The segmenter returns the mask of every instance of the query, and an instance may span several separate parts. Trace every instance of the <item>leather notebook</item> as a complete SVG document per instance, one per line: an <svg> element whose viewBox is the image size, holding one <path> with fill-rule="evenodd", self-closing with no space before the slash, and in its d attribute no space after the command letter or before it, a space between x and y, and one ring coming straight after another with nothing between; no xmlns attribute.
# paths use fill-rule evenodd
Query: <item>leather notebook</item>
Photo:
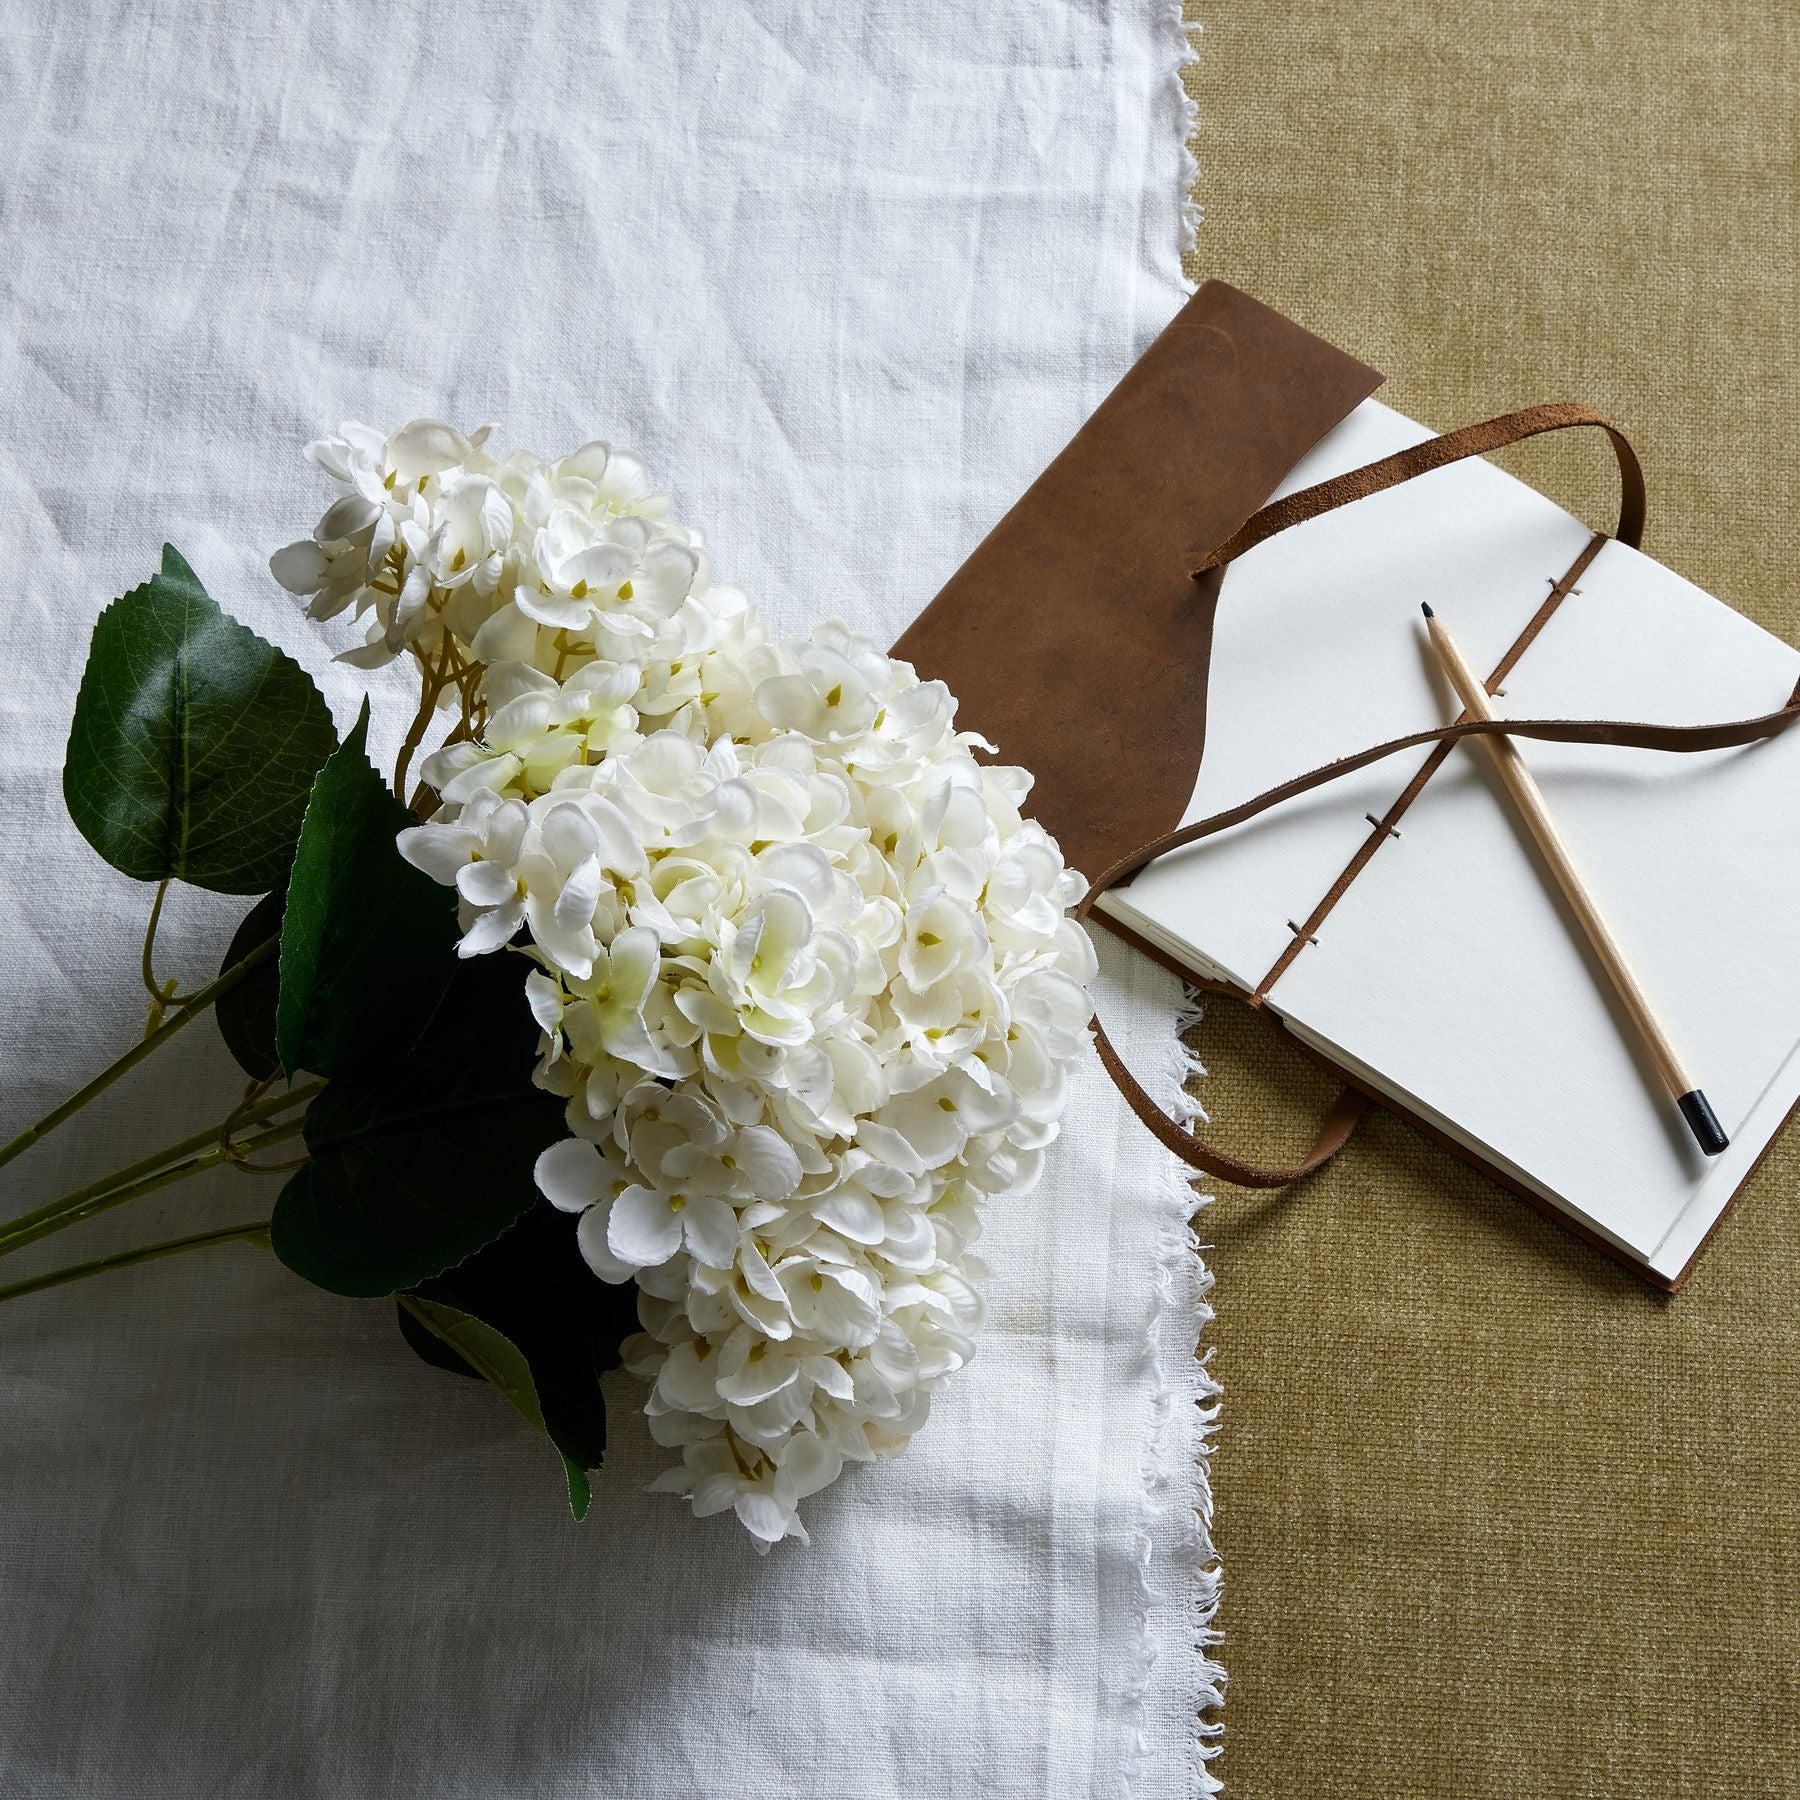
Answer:
<svg viewBox="0 0 1800 1800"><path fill-rule="evenodd" d="M1790 734L1800 654L1642 554L1643 480L1623 434L1580 406L1539 407L1441 438L1371 398L1380 376L1247 296L1216 281L1201 289L894 648L960 697L960 720L1036 775L1031 808L1095 884L1084 910L1202 987L1248 1000L1346 1084L1311 1154L1290 1169L1257 1169L1202 1143L1159 1114L1096 1030L1103 1058L1142 1119L1192 1165L1228 1180L1269 1187L1306 1175L1341 1147L1369 1099L1387 1107L1660 1286L1675 1287L1800 1098L1800 733ZM1603 907L1732 1136L1722 1157L1701 1157L1662 1094L1598 967L1478 747L1423 642L1421 600L1447 618L1489 685ZM1479 454L1544 430L1603 428L1618 459L1624 494L1618 531L1600 535Z"/></svg>

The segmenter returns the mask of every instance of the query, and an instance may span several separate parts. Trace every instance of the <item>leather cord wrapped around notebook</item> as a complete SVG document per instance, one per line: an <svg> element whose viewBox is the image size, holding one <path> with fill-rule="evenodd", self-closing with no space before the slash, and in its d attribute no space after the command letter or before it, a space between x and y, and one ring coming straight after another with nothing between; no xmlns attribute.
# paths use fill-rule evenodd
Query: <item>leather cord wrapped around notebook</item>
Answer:
<svg viewBox="0 0 1800 1800"><path fill-rule="evenodd" d="M1206 283L899 641L894 651L959 694L962 722L1036 775L1031 811L1058 837L1070 862L1096 877L1082 908L1194 983L1281 1015L1278 982L1381 848L1460 738L1490 731L1541 742L1689 752L1719 751L1777 735L1800 714L1800 687L1784 681L1785 702L1726 725L1531 718L1429 724L1283 779L1206 816L1193 816L1208 741L1210 682L1221 605L1234 602L1230 564L1280 532L1537 432L1587 425L1606 430L1619 461L1624 498L1615 538L1577 532L1574 557L1549 575L1550 592L1507 629L1489 689L1495 692L1610 542L1613 561L1633 554L1645 519L1642 473L1622 431L1585 407L1541 406L1438 438L1413 427L1405 447L1264 504L1327 435L1341 465L1367 412L1408 425L1370 400L1381 376L1225 283ZM1233 968L1221 978L1210 959L1132 919L1093 911L1102 896L1159 857L1233 829L1303 794L1421 749L1429 755L1392 803L1366 814L1370 828L1320 902L1287 924L1293 939L1260 979ZM1095 1035L1104 1064L1144 1124L1191 1166L1240 1186L1277 1187L1307 1175L1341 1149L1371 1097L1659 1284L1676 1286L1746 1173L1678 1230L1658 1220L1628 1228L1560 1192L1507 1152L1487 1153L1454 1123L1303 1030L1300 1047L1339 1073L1345 1084L1310 1153L1292 1168L1260 1169L1211 1147L1164 1116L1119 1060L1096 1020ZM1299 754L1269 759L1274 770L1304 764ZM1484 464L1483 478L1529 493Z"/></svg>

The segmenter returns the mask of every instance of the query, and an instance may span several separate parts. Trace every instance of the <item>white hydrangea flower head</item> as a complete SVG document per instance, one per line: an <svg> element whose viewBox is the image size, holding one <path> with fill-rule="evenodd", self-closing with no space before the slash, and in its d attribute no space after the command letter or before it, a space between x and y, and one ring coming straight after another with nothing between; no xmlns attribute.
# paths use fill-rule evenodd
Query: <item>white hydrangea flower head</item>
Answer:
<svg viewBox="0 0 1800 1800"><path fill-rule="evenodd" d="M983 1203L1033 1186L1091 1016L1092 946L1067 913L1085 889L1047 833L1022 813L1029 775L974 759L981 740L955 730L952 695L835 621L798 643L771 644L744 595L711 582L700 534L673 524L638 459L594 443L552 463L518 452L496 463L481 434L418 421L388 437L351 425L310 452L343 491L309 541L277 553L274 572L323 618L351 609L371 619L360 663L399 653L461 658L478 680L475 728L422 764L439 809L400 837L401 854L458 894L465 956L512 947L532 964L521 985L542 1033L538 1082L564 1099L570 1134L539 1159L536 1180L549 1203L579 1216L578 1247L600 1281L637 1283L642 1332L626 1342L626 1367L646 1383L650 1432L679 1459L654 1485L687 1497L698 1515L732 1510L758 1547L805 1534L797 1509L850 1464L896 1456L926 1419L932 1394L972 1356L982 1317L976 1247Z"/></svg>
<svg viewBox="0 0 1800 1800"><path fill-rule="evenodd" d="M513 661L563 676L602 656L615 660L690 641L705 618L681 619L690 597L706 590L706 563L701 535L667 519L668 499L653 490L641 460L597 441L553 462L523 450L498 460L488 449L489 426L467 435L440 421L416 420L385 436L354 421L308 447L307 455L339 489L309 537L275 552L270 567L280 585L307 599L309 616L324 620L348 611L365 624L365 641L339 658L363 669L378 667L406 651L454 676Z"/></svg>

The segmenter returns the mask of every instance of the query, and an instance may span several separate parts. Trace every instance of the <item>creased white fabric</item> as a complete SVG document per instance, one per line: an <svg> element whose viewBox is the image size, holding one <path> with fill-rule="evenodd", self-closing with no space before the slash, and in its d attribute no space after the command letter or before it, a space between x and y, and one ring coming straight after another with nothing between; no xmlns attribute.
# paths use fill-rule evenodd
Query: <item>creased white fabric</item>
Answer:
<svg viewBox="0 0 1800 1800"><path fill-rule="evenodd" d="M909 4L373 5L342 0L0 0L0 1125L8 1133L110 1058L142 1021L136 952L150 894L104 869L60 814L61 746L93 616L174 541L223 603L315 671L344 726L358 689L266 573L266 555L316 516L322 491L298 450L321 426L434 414L551 452L603 434L641 449L734 579L787 631L834 612L891 639L1176 309L1184 132L1171 8L1154 0L909 0ZM1191 1733L1203 1683L1195 1555L1198 1266L1180 1238L1181 1188L1089 1060L1041 1191L992 1212L992 1321L980 1354L900 1464L860 1470L805 1508L815 1543L757 1558L736 1527L641 1492L655 1466L628 1380L616 1384L615 1445L584 1528L567 1520L555 1461L486 1391L424 1369L398 1344L389 1307L327 1298L249 1249L211 1251L0 1307L0 1792L20 1796L906 1796L1189 1795L1205 1788ZM206 1024L0 1178L9 1214L205 1123L236 1093L234 1074ZM3 1275L268 1209L274 1184L222 1176L150 1199L8 1262ZM1172 1095L1173 983L1108 945L1103 999L1133 1060ZM189 983L209 972L241 904L180 894L158 960ZM405 715L396 673L376 680L377 746L391 750Z"/></svg>

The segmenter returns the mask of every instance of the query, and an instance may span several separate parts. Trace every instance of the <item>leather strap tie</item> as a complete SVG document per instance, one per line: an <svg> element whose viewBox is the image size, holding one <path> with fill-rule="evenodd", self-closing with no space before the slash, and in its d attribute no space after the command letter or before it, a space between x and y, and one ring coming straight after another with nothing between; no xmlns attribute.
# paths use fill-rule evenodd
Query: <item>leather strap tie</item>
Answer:
<svg viewBox="0 0 1800 1800"><path fill-rule="evenodd" d="M1688 754L1746 745L1782 733L1800 717L1799 683L1782 708L1753 718L1705 725L1677 726L1602 720L1534 719L1468 720L1407 734L1310 770L1208 818L1163 834L1120 859L1094 879L1073 916L1084 923L1102 894L1159 856L1217 834L1291 799L1397 754L1431 745L1447 749L1467 737L1503 734L1537 741L1611 745ZM1606 430L1617 457L1623 486L1618 540L1636 548L1644 525L1645 497L1641 467L1624 433L1596 412L1569 403L1533 407L1456 431L1288 496L1263 508L1191 572L1198 579L1289 527L1437 468L1548 431L1587 424ZM1252 1188L1282 1187L1313 1173L1341 1149L1370 1103L1357 1089L1344 1085L1309 1152L1292 1167L1270 1169L1248 1164L1208 1144L1167 1116L1122 1062L1096 1015L1091 1026L1102 1063L1136 1115L1166 1147L1191 1167L1225 1182ZM1262 1003L1212 981L1194 985Z"/></svg>

